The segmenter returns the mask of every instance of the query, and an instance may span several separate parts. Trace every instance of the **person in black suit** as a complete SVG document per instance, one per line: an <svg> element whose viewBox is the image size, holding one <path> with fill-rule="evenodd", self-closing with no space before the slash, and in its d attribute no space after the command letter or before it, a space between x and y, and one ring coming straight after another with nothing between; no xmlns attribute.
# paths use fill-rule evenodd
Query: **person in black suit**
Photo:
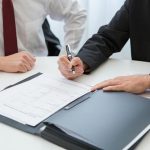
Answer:
<svg viewBox="0 0 150 150"><path fill-rule="evenodd" d="M71 63L68 61L66 56L60 57L59 62L58 60L60 72L67 78L72 79L76 78L84 73L88 73L92 71L109 58L113 53L120 52L123 47L129 38L131 42L131 54L133 60L145 61L150 62L150 0L126 0L124 4L118 12L117 12L108 25L102 26L96 34L94 35L86 42L77 55L77 56L72 59ZM150 88L150 75L145 74L143 75L137 75L117 77L116 78L99 83L92 88L92 90L101 89L105 91L124 91L134 93L143 93L146 89ZM75 65L76 73L74 74L70 73L70 68Z"/></svg>

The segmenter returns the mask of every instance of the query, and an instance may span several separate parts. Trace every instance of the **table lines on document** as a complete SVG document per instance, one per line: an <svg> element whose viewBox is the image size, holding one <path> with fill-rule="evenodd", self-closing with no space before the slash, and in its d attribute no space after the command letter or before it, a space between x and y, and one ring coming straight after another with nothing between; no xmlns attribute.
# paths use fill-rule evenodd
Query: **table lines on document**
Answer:
<svg viewBox="0 0 150 150"><path fill-rule="evenodd" d="M4 91L0 93L1 94L0 107L0 114L1 114L8 117L18 121L22 123L32 125L32 126L36 125L43 120L65 106L79 97L85 94L90 91L88 90L91 89L87 86L73 81L69 81L63 78L50 78L46 75L42 75L38 77L36 77L36 78L24 83L11 88Z"/></svg>

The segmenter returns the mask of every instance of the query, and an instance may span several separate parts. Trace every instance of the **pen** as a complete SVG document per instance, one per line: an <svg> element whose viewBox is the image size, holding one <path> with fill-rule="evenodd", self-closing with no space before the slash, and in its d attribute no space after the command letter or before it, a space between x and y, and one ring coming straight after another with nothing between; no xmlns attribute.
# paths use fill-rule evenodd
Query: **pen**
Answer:
<svg viewBox="0 0 150 150"><path fill-rule="evenodd" d="M71 50L69 45L66 45L66 50L68 59L70 62L73 58ZM71 69L73 74L75 74L75 67L73 65Z"/></svg>

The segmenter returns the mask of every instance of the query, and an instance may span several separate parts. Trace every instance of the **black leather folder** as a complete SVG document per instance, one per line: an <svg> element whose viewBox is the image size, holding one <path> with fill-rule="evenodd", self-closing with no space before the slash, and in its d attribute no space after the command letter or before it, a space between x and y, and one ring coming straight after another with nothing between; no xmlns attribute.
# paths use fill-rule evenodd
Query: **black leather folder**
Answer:
<svg viewBox="0 0 150 150"><path fill-rule="evenodd" d="M111 92L96 91L87 94L76 100L70 104L46 119L38 125L34 127L28 125L24 125L9 118L3 117L5 116L0 116L0 121L8 125L26 132L40 136L45 139L65 148L69 150L120 150L133 149L139 140L149 131L150 117L150 100L133 94L121 92Z"/></svg>

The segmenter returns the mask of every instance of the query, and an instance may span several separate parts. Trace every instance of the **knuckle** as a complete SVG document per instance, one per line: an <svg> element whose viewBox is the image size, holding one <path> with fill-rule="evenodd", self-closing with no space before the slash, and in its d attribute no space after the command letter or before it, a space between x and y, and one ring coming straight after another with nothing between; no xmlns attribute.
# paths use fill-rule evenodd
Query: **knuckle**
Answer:
<svg viewBox="0 0 150 150"><path fill-rule="evenodd" d="M24 59L24 55L20 55L20 59L18 60L23 61Z"/></svg>
<svg viewBox="0 0 150 150"><path fill-rule="evenodd" d="M24 54L22 56L23 59L28 57Z"/></svg>
<svg viewBox="0 0 150 150"><path fill-rule="evenodd" d="M60 62L65 60L65 56L60 56L58 60Z"/></svg>
<svg viewBox="0 0 150 150"><path fill-rule="evenodd" d="M109 80L105 82L109 83L107 84L112 84L114 80L112 79Z"/></svg>
<svg viewBox="0 0 150 150"><path fill-rule="evenodd" d="M82 60L78 57L74 57L74 60L78 61Z"/></svg>
<svg viewBox="0 0 150 150"><path fill-rule="evenodd" d="M21 59L18 63L18 66L21 67L23 66L23 61Z"/></svg>

